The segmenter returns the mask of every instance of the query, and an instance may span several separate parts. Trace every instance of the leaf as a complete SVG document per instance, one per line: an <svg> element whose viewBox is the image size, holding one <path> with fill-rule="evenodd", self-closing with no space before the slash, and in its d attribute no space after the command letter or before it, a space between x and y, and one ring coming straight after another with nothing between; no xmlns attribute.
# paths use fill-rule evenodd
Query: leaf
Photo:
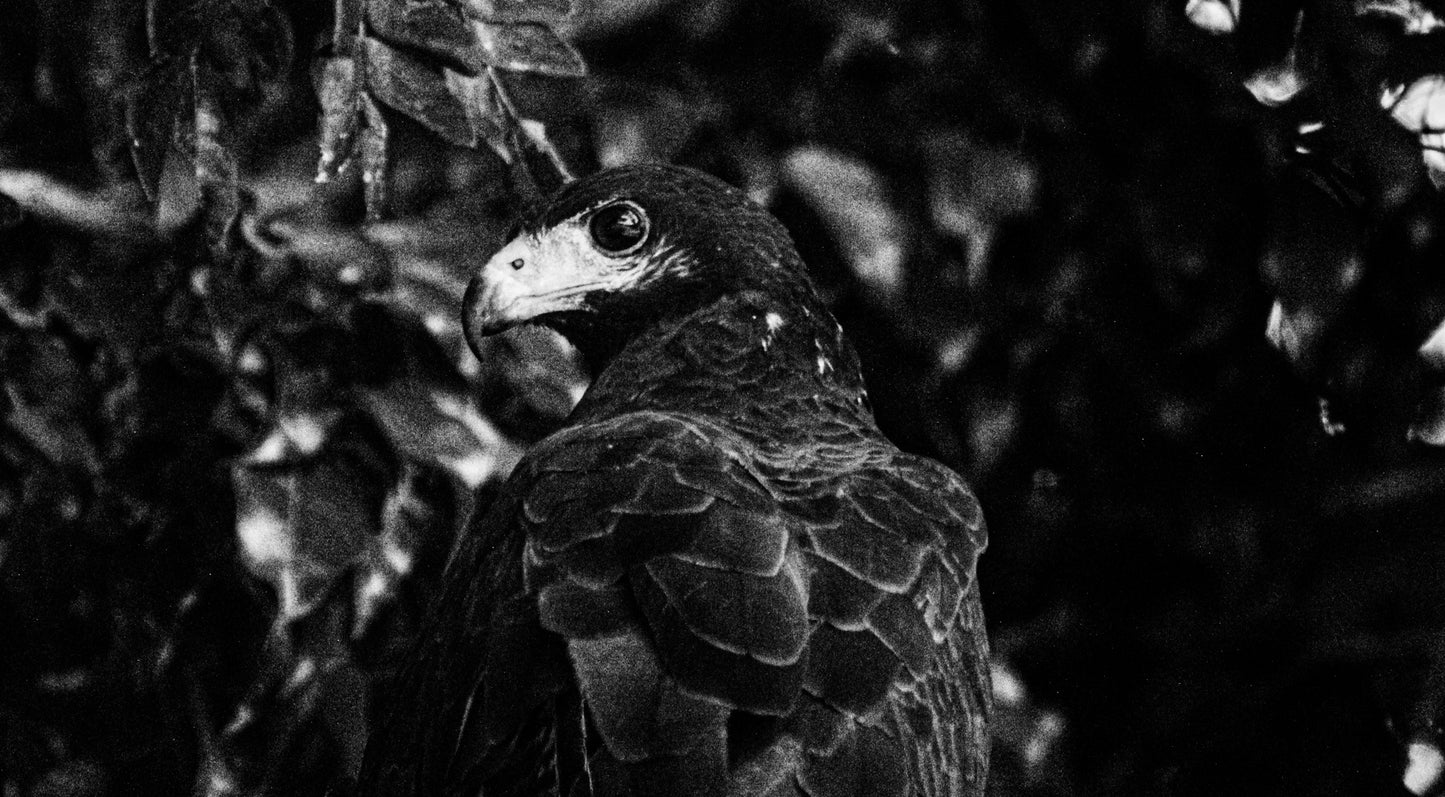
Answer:
<svg viewBox="0 0 1445 797"><path fill-rule="evenodd" d="M1425 394L1416 410L1416 415L1407 432L1408 439L1436 447L1445 446L1445 386L1435 386L1422 390Z"/></svg>
<svg viewBox="0 0 1445 797"><path fill-rule="evenodd" d="M1289 169L1279 182L1269 237L1265 245L1259 271L1276 298L1266 329L1267 338L1302 372L1311 375L1320 364L1329 334L1346 318L1365 278L1365 231L1363 217L1349 188L1347 176L1301 164Z"/></svg>
<svg viewBox="0 0 1445 797"><path fill-rule="evenodd" d="M518 126L522 133L522 155L531 169L530 173L536 181L543 196L548 196L574 177L561 155L548 137L544 123L529 119L518 119Z"/></svg>
<svg viewBox="0 0 1445 797"><path fill-rule="evenodd" d="M316 285L350 294L354 294L383 285L388 277L389 268L384 253L356 232L355 226L345 226L299 214L278 215L262 220L249 215L242 219L241 231L248 244L266 259L301 265Z"/></svg>
<svg viewBox="0 0 1445 797"><path fill-rule="evenodd" d="M348 340L342 332L327 325L313 324L290 336L261 336L229 354L235 358L236 372L264 371L266 361L271 364L271 379L274 385L269 427L261 439L244 457L245 462L257 464L271 464L310 459L320 454L345 414L343 406L346 367L349 363ZM254 369L246 360L259 360Z"/></svg>
<svg viewBox="0 0 1445 797"><path fill-rule="evenodd" d="M474 144L484 142L505 162L517 170L528 166L535 170L521 176L536 180L544 196L573 177L561 156L546 134L545 126L540 122L519 117L495 68L489 67L476 77L444 69L448 88L465 110L472 129Z"/></svg>
<svg viewBox="0 0 1445 797"><path fill-rule="evenodd" d="M1433 182L1437 188L1445 189L1445 74L1422 75L1408 86L1401 85L1385 91L1382 97L1382 106L1388 109L1396 123L1417 136L1422 152L1422 158Z"/></svg>
<svg viewBox="0 0 1445 797"><path fill-rule="evenodd" d="M90 190L43 172L0 168L0 194L12 201L29 214L96 237L148 242L154 239L154 226L147 212L135 207L134 198L123 191Z"/></svg>
<svg viewBox="0 0 1445 797"><path fill-rule="evenodd" d="M416 465L404 464L400 476L387 495L383 505L381 533L371 548L357 577L353 597L354 603L353 638L363 637L382 606L395 599L397 586L409 575L416 564L420 547L430 538L445 531L445 525L438 510L428 501L419 488L423 473Z"/></svg>
<svg viewBox="0 0 1445 797"><path fill-rule="evenodd" d="M78 469L93 475L99 474L101 467L99 453L77 417L53 412L43 404L32 402L12 384L5 384L3 393L9 408L4 418L6 424L46 457L48 461L59 466Z"/></svg>
<svg viewBox="0 0 1445 797"><path fill-rule="evenodd" d="M368 88L375 99L415 120L451 143L471 147L475 141L466 111L450 90L440 69L432 66L377 39L367 38L364 42L366 53L366 78Z"/></svg>
<svg viewBox="0 0 1445 797"><path fill-rule="evenodd" d="M375 34L388 42L442 58L475 73L485 66L479 59L477 35L472 22L466 19L460 7L442 0L369 0L366 7L367 17Z"/></svg>
<svg viewBox="0 0 1445 797"><path fill-rule="evenodd" d="M1259 103L1268 107L1276 107L1288 103L1308 86L1310 80L1300 66L1301 34L1303 19L1303 11L1296 16L1292 45L1280 61L1257 70L1244 81L1244 86Z"/></svg>
<svg viewBox="0 0 1445 797"><path fill-rule="evenodd" d="M551 29L542 24L528 23L507 24L503 23L476 22L476 26L483 59L487 65L515 71L523 71L558 77L581 77L586 75L585 63L575 49Z"/></svg>
<svg viewBox="0 0 1445 797"><path fill-rule="evenodd" d="M1211 34L1220 35L1232 33L1238 24L1240 12L1240 0L1189 0L1185 10L1186 17L1197 27Z"/></svg>
<svg viewBox="0 0 1445 797"><path fill-rule="evenodd" d="M513 186L526 202L537 202L552 193L564 183L574 178L560 154L547 137L545 127L541 122L521 118L511 101L500 71L490 67L486 73L491 82L491 95L496 101L500 114L498 119L510 156L502 155L513 173Z"/></svg>
<svg viewBox="0 0 1445 797"><path fill-rule="evenodd" d="M363 107L365 123L361 136L362 177L365 197L366 217L369 222L386 217L390 211L390 173L389 152L390 128L381 110L369 96L363 96Z"/></svg>
<svg viewBox="0 0 1445 797"><path fill-rule="evenodd" d="M1065 743L1070 729L1064 716L1048 707L1032 694L1015 668L1000 656L996 656L990 664L992 689L996 716L993 732L996 767L995 774L1011 779L1007 782L1042 783L1064 769L1059 760L1069 753Z"/></svg>
<svg viewBox="0 0 1445 797"><path fill-rule="evenodd" d="M468 14L477 19L490 22L536 22L554 25L570 16L573 10L573 3L569 0L462 0Z"/></svg>
<svg viewBox="0 0 1445 797"><path fill-rule="evenodd" d="M203 33L193 45L196 51L207 57L228 97L244 97L250 100L259 100L267 84L286 71L294 56L294 36L287 17L264 2L237 2L233 0L224 13L201 29Z"/></svg>
<svg viewBox="0 0 1445 797"><path fill-rule="evenodd" d="M908 248L905 238L906 223L895 207L881 174L867 163L844 153L819 147L805 147L793 151L783 160L784 177L823 220L854 275L870 293L891 302L900 299L905 286L903 270Z"/></svg>
<svg viewBox="0 0 1445 797"><path fill-rule="evenodd" d="M151 69L129 93L125 107L127 132L131 139L130 150L139 181L149 200L153 202L157 200L157 190L166 154L172 145L176 120L190 97L190 81L182 79L181 70L169 65Z"/></svg>
<svg viewBox="0 0 1445 797"><path fill-rule="evenodd" d="M1422 388L1423 397L1416 409L1416 416L1408 431L1408 438L1433 446L1445 446L1445 385L1439 384L1441 377L1445 375L1445 322L1441 322L1429 335L1417 351L1417 357L1433 384L1428 384Z"/></svg>
<svg viewBox="0 0 1445 797"><path fill-rule="evenodd" d="M371 224L365 233L368 240L383 250L392 267L390 284L375 298L406 316L417 319L448 354L462 374L476 373L477 364L466 343L461 324L460 306L474 265L467 255L496 246L496 241L478 234L477 230L434 225L422 225L412 221Z"/></svg>
<svg viewBox="0 0 1445 797"><path fill-rule="evenodd" d="M478 412L466 392L437 385L422 385L413 380L398 380L380 388L359 390L361 403L400 452L413 460L438 466L450 472L471 489L507 474L520 458L521 449Z"/></svg>
<svg viewBox="0 0 1445 797"><path fill-rule="evenodd" d="M323 183L339 175L348 164L354 149L361 120L362 107L359 76L355 59L351 57L322 58L316 81L316 90L321 110L319 140L320 151L316 182Z"/></svg>
<svg viewBox="0 0 1445 797"><path fill-rule="evenodd" d="M467 117L472 136L472 146L483 141L505 162L512 163L516 157L514 135L509 134L509 128L514 122L489 68L479 75L468 75L445 68L443 72L447 89L461 105Z"/></svg>
<svg viewBox="0 0 1445 797"><path fill-rule="evenodd" d="M212 742L221 759L248 766L237 768L247 788L236 790L237 794L273 794L293 792L295 773L286 765L291 750L310 736L314 719L333 689L355 700L354 677L336 676L353 669L348 644L348 622L351 612L349 596L337 589L323 595L318 606L303 616L292 618L277 612L268 633L256 673L221 733ZM340 587L350 579L338 579ZM364 731L364 723L354 730Z"/></svg>
<svg viewBox="0 0 1445 797"><path fill-rule="evenodd" d="M1434 329L1417 351L1417 355L1425 366L1434 372L1445 374L1445 321Z"/></svg>
<svg viewBox="0 0 1445 797"><path fill-rule="evenodd" d="M299 462L319 453L342 418L342 412L334 407L311 411L287 413L279 416L266 434L250 451L243 455L242 462L253 465L270 465Z"/></svg>
<svg viewBox="0 0 1445 797"><path fill-rule="evenodd" d="M933 222L943 232L967 243L967 285L975 288L982 284L999 225L1005 220L1028 213L1034 207L1039 181L1036 166L1021 153L1009 148L997 147L959 135L943 133L930 136L926 150L928 154L928 199Z"/></svg>
<svg viewBox="0 0 1445 797"><path fill-rule="evenodd" d="M140 262L132 243L125 241L96 241L84 267L64 280L54 280L46 289L51 307L66 319L80 334L126 348L154 342L168 333L166 326L166 304L174 299L179 275L169 264L159 268L156 264Z"/></svg>
<svg viewBox="0 0 1445 797"><path fill-rule="evenodd" d="M483 340L484 381L496 380L551 425L560 424L573 409L589 385L590 380L576 349L558 333L545 327L526 325Z"/></svg>
<svg viewBox="0 0 1445 797"><path fill-rule="evenodd" d="M206 217L207 241L216 246L224 239L226 230L240 211L239 169L233 149L231 135L221 102L214 72L198 53L190 59L194 93L195 173L201 188L203 211Z"/></svg>
<svg viewBox="0 0 1445 797"><path fill-rule="evenodd" d="M1382 105L1389 110L1396 122L1407 130L1416 134L1445 132L1445 74L1429 74L1416 79L1408 87L1401 85L1385 93L1382 99Z"/></svg>
<svg viewBox="0 0 1445 797"><path fill-rule="evenodd" d="M378 521L362 475L335 456L304 466L284 468L255 468L243 464L232 467L232 482L236 500L236 530L242 562L252 574L270 584L277 594L279 618L292 622L312 612L344 570L359 561L371 543Z"/></svg>
<svg viewBox="0 0 1445 797"><path fill-rule="evenodd" d="M1357 0L1356 15L1392 19L1401 25L1407 35L1425 35L1445 26L1445 20L1417 0Z"/></svg>

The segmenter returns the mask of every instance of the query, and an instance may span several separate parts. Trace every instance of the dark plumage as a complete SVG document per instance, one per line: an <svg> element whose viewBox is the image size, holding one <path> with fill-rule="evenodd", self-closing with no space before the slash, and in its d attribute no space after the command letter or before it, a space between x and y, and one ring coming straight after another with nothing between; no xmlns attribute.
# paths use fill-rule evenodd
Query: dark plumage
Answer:
<svg viewBox="0 0 1445 797"><path fill-rule="evenodd" d="M367 751L360 792L378 795L981 795L988 760L989 664L974 567L986 541L981 510L961 478L936 463L900 452L879 433L871 417L855 354L818 298L783 227L738 191L706 175L677 167L641 166L607 171L566 186L483 270L467 293L466 324L473 337L525 322L547 323L568 335L600 372L564 427L528 453L488 512L474 519L454 556L437 603Z"/></svg>

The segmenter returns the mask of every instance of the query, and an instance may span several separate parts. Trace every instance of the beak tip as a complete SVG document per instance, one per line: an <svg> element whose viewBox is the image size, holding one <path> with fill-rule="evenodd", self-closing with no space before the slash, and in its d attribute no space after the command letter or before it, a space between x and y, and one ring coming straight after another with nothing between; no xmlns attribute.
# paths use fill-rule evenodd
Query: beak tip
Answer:
<svg viewBox="0 0 1445 797"><path fill-rule="evenodd" d="M462 323L465 337L474 354L480 359L481 339L503 331L511 325L499 318L495 308L487 295L483 278L477 275L470 282L463 297L462 312Z"/></svg>

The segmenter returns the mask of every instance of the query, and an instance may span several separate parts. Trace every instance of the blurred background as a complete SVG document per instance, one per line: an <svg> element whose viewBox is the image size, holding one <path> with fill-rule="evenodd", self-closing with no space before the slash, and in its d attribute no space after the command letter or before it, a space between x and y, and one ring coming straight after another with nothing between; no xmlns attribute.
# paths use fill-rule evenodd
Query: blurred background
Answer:
<svg viewBox="0 0 1445 797"><path fill-rule="evenodd" d="M904 448L944 460L975 484L992 530L980 577L994 646L998 711L991 792L1000 795L1441 794L1440 722L1445 704L1445 338L1445 10L1437 0L1120 0L1116 2L789 0L4 0L0 40L0 779L4 796L318 794L356 772L374 702L437 580L455 531L529 446L560 424L586 383L566 345L536 330L508 333L475 358L461 340L459 301L470 272L501 243L515 214L570 174L649 159L697 165L741 186L784 221L861 355L881 426Z"/></svg>

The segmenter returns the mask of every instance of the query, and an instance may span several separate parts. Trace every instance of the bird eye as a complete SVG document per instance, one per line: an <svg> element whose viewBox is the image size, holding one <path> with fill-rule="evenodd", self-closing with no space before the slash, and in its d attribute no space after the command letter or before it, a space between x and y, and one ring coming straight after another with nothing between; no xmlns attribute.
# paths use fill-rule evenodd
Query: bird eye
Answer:
<svg viewBox="0 0 1445 797"><path fill-rule="evenodd" d="M646 215L641 208L630 202L619 202L603 207L594 213L589 223L590 236L597 247L609 254L622 254L639 246L648 237L649 223Z"/></svg>

